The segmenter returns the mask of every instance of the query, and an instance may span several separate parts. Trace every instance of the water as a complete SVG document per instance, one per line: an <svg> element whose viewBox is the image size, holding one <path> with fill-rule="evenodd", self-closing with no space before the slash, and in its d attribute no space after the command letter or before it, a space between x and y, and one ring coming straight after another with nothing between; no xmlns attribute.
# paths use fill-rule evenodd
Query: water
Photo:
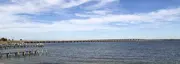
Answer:
<svg viewBox="0 0 180 64"><path fill-rule="evenodd" d="M176 41L166 41L161 42L140 42L142 43L134 42L122 42L120 43L116 42L112 42L94 43L85 42L83 43L57 43L45 44L44 50L45 49L47 49L48 53L44 55L34 56L20 57L8 58L0 59L0 64L2 63L7 64L180 64L180 42Z"/></svg>

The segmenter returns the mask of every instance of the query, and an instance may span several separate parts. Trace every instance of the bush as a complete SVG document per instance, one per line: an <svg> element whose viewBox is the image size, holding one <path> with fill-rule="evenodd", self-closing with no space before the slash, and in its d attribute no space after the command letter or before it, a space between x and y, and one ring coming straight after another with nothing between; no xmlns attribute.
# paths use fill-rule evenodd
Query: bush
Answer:
<svg viewBox="0 0 180 64"><path fill-rule="evenodd" d="M9 39L5 38L0 38L0 41L7 41Z"/></svg>

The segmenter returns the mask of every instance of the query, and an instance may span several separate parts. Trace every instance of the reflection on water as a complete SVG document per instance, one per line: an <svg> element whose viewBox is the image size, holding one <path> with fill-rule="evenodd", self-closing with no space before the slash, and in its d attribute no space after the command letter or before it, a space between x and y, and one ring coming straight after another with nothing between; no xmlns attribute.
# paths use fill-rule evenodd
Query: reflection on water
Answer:
<svg viewBox="0 0 180 64"><path fill-rule="evenodd" d="M131 42L127 43L127 42L116 43L112 42L96 43L59 43L45 44L45 47L42 49L47 49L48 53L43 55L35 56L29 56L25 57L13 58L2 59L1 58L0 63L11 64L180 64L180 53L179 48L180 42L171 41L167 42L140 42L142 43Z"/></svg>

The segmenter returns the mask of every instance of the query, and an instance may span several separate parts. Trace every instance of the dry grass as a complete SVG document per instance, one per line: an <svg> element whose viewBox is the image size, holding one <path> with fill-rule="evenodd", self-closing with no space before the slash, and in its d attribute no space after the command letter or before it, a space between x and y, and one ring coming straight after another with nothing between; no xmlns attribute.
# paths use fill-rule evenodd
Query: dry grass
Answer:
<svg viewBox="0 0 180 64"><path fill-rule="evenodd" d="M0 41L0 44L9 44L16 43L20 43L20 41Z"/></svg>

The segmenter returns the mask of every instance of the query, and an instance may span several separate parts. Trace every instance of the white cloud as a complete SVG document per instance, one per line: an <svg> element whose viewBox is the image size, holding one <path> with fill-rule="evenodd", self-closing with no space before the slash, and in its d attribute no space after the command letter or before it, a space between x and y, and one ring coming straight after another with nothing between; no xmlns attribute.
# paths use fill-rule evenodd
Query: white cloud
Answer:
<svg viewBox="0 0 180 64"><path fill-rule="evenodd" d="M65 8L69 8L80 5L89 1L90 0L75 0L77 1L73 0L70 0L70 2L66 2L66 0L12 0L12 3L15 3L13 4L0 5L0 12L13 14L20 13L35 13L45 11L51 10L51 8L55 8L53 7L61 9Z"/></svg>
<svg viewBox="0 0 180 64"><path fill-rule="evenodd" d="M95 10L91 12L88 13L92 13L101 15L105 15L109 13L110 13L110 11L104 10Z"/></svg>
<svg viewBox="0 0 180 64"><path fill-rule="evenodd" d="M5 21L10 21L12 22L8 24L6 23L2 23L0 27L1 27L1 31L19 31L36 32L54 31L81 31L102 30L107 29L105 30L118 29L118 27L113 27L105 24L107 24L113 22L117 22L134 23L149 22L153 24L154 23L157 25L156 23L159 22L171 22L176 21L180 19L179 14L180 16L180 8L175 8L177 9L168 9L160 10L155 12L145 13L138 14L122 15L107 15L99 17L94 18L82 19L75 19L60 21L54 21L54 23L50 24L42 23L38 23L30 22L32 20L29 20L29 22L20 23L16 22L16 20L21 20L22 22L21 18L15 16L13 17L12 15L12 19L8 20L10 18L4 17L8 19L5 19ZM158 26L154 26L152 27L156 27ZM151 25L150 23L149 25ZM121 28L120 26L119 28Z"/></svg>
<svg viewBox="0 0 180 64"><path fill-rule="evenodd" d="M91 0L70 0L70 2L68 3L65 2L65 4L62 4L62 8L68 8L72 7L77 6L90 1Z"/></svg>
<svg viewBox="0 0 180 64"><path fill-rule="evenodd" d="M110 3L115 2L119 0L97 0L98 1L98 4L92 5L92 6L87 7L86 9L97 9L102 7ZM96 1L96 0L95 0Z"/></svg>
<svg viewBox="0 0 180 64"><path fill-rule="evenodd" d="M91 18L96 17L100 17L111 13L111 11L107 10L92 10L94 11L85 12L84 14L80 13L76 13L75 16L82 17L90 17Z"/></svg>
<svg viewBox="0 0 180 64"><path fill-rule="evenodd" d="M82 17L99 17L100 15L88 14L82 14L76 13L75 16Z"/></svg>
<svg viewBox="0 0 180 64"><path fill-rule="evenodd" d="M157 22L162 22L169 21L167 22L172 21L170 22L177 21L179 18L180 20L180 8L176 8L174 9L167 9L161 10L154 12L147 13L131 14L115 15L109 14L104 16L98 17L94 17L96 18L92 17L90 18L85 20L81 20L75 19L77 20L71 20L72 23L83 24L100 24L104 23L117 22L125 22L130 23L145 22L152 22L150 23Z"/></svg>
<svg viewBox="0 0 180 64"><path fill-rule="evenodd" d="M51 30L52 26L53 25L43 23L31 22L35 20L32 20L27 17L16 15L17 14L22 13L35 14L42 13L40 12L51 10L51 8L55 8L54 7L62 9L67 8L69 8L80 5L89 1L90 0L71 0L68 2L65 0L27 0L29 1L25 0L12 0L12 3L14 4L10 4L0 5L0 19L3 19L0 22L0 31L29 31L36 30L40 31L44 29L48 31L49 30ZM53 24L54 27L57 27L56 24ZM51 28L49 28L45 26L49 26Z"/></svg>
<svg viewBox="0 0 180 64"><path fill-rule="evenodd" d="M154 24L152 23L159 22L171 22L180 20L180 8L171 9L167 9L159 10L154 12L146 13L128 14L119 15L111 14L107 11L101 10L94 10L88 13L93 15L81 14L76 14L76 16L86 17L90 17L86 19L75 19L59 21L51 21L54 23L49 24L45 23L31 22L35 20L32 20L26 17L16 15L14 14L21 13L31 13L33 14L41 12L46 11L52 7L56 6L57 7L64 9L65 8L70 8L76 6L78 6L89 1L90 0L77 0L79 1L72 0L69 2L64 1L66 0L51 0L53 1L47 0L33 0L29 1L25 0L14 0L13 2L17 4L3 5L1 5L0 8L0 20L1 18L0 25L0 33L1 31L10 32L16 31L25 32L37 32L56 31L83 31L102 30L116 30L122 27L114 27L110 25L108 25L108 23L115 22L119 22L130 23L134 24L135 23L148 22ZM110 2L116 1L114 0L101 0L101 2L94 6L100 7ZM122 24L117 24L120 25Z"/></svg>

